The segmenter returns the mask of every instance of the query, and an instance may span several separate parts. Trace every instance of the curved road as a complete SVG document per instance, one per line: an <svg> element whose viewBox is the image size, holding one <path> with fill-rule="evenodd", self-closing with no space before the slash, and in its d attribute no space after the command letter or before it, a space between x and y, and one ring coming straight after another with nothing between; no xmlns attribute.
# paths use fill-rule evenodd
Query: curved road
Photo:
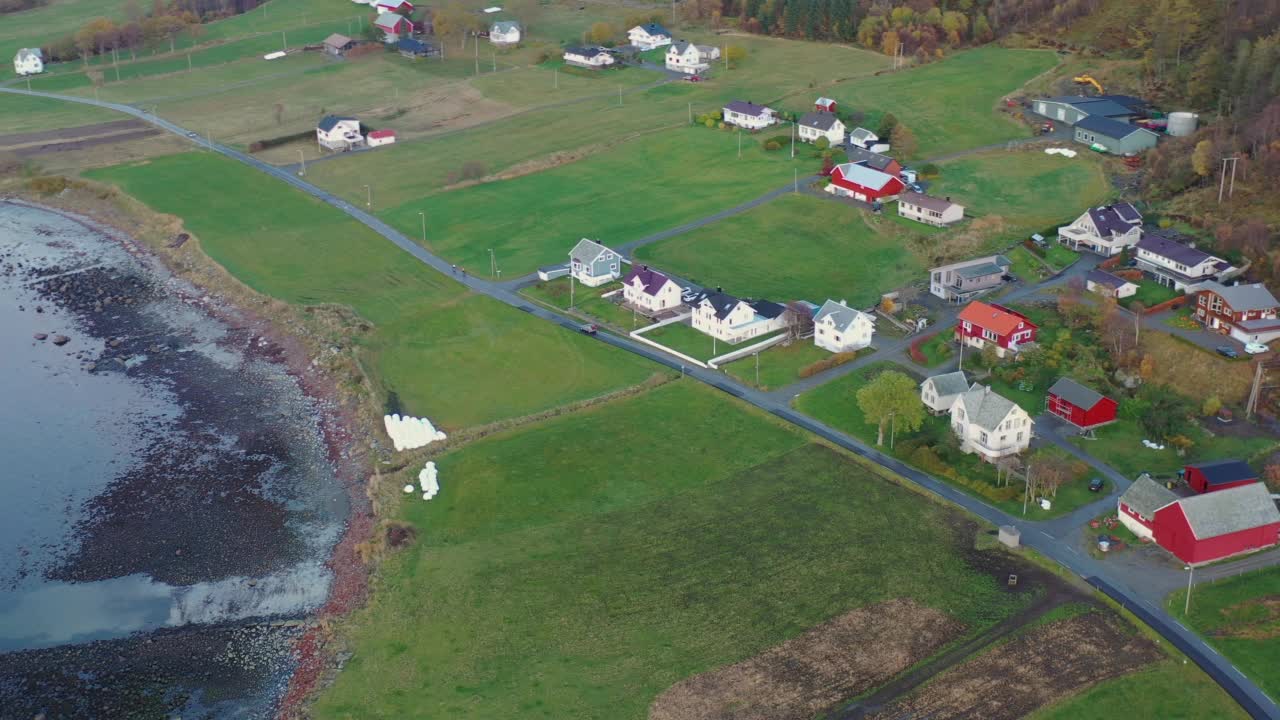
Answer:
<svg viewBox="0 0 1280 720"><path fill-rule="evenodd" d="M1269 696L1199 637L1132 588L1114 570L1075 549L1079 534L1075 526L1063 531L1060 524L1025 522L885 454L857 439L792 409L785 398L743 386L728 376L701 368L687 368L674 358L625 337L600 332L598 340L673 369L745 401L898 474L926 490L995 525L1020 526L1022 542L1074 572L1125 606L1186 654L1227 691L1252 717L1280 719L1280 708ZM133 116L275 177L345 212L422 262L470 288L572 332L578 332L579 322L524 300L507 285L469 276L454 276L451 264L436 256L373 215L291 173L232 149L206 140L173 123L128 105L77 97L0 87L0 92L33 96L97 106ZM1100 513L1107 498L1090 505Z"/></svg>

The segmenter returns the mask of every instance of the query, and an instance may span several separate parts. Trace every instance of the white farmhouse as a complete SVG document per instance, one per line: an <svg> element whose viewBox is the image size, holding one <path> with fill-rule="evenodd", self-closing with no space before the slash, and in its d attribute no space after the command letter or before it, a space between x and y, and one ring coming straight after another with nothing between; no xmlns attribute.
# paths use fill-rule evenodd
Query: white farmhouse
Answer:
<svg viewBox="0 0 1280 720"><path fill-rule="evenodd" d="M320 147L341 152L365 145L365 140L360 131L360 124L357 118L332 115L326 115L317 125L317 140Z"/></svg>
<svg viewBox="0 0 1280 720"><path fill-rule="evenodd" d="M797 123L797 133L800 140L811 143L815 142L820 138L825 137L831 146L841 146L845 143L846 127L834 113L815 111L804 114Z"/></svg>
<svg viewBox="0 0 1280 720"><path fill-rule="evenodd" d="M764 300L751 301L739 299L719 291L701 294L691 302L693 328L722 341L735 344L754 337L761 337L784 327L786 320L786 308L779 304Z"/></svg>
<svg viewBox="0 0 1280 720"><path fill-rule="evenodd" d="M493 23L489 32L489 39L492 44L500 46L514 45L521 41L521 28L518 22L512 21L501 21Z"/></svg>
<svg viewBox="0 0 1280 720"><path fill-rule="evenodd" d="M618 253L592 240L583 237L570 252L570 273L572 277L586 286L595 287L620 278L621 257Z"/></svg>
<svg viewBox="0 0 1280 720"><path fill-rule="evenodd" d="M821 307L814 317L814 342L816 346L835 353L855 351L869 346L875 331L875 319L867 313L848 307L845 301L836 301L828 299Z"/></svg>
<svg viewBox="0 0 1280 720"><path fill-rule="evenodd" d="M956 398L970 389L970 385L963 370L937 375L927 378L921 385L921 399L924 405L935 415L945 414L949 412Z"/></svg>
<svg viewBox="0 0 1280 720"><path fill-rule="evenodd" d="M574 47L565 48L563 58L566 64L592 69L599 69L613 65L616 61L612 54L600 47Z"/></svg>
<svg viewBox="0 0 1280 720"><path fill-rule="evenodd" d="M667 69L693 75L709 69L710 63L721 56L720 50L717 46L697 45L682 40L671 45L666 53L665 62Z"/></svg>
<svg viewBox="0 0 1280 720"><path fill-rule="evenodd" d="M768 107L744 101L733 101L723 107L723 119L725 123L748 129L762 129L777 123L777 118L774 110Z"/></svg>
<svg viewBox="0 0 1280 720"><path fill-rule="evenodd" d="M14 63L15 72L19 75L29 75L42 73L44 69L43 54L41 49L37 48L22 48L15 54Z"/></svg>
<svg viewBox="0 0 1280 720"><path fill-rule="evenodd" d="M643 51L652 50L659 47L667 46L672 44L672 37L670 32L660 24L651 22L631 28L628 32L628 39L629 43Z"/></svg>
<svg viewBox="0 0 1280 720"><path fill-rule="evenodd" d="M988 387L976 385L969 390L956 396L950 409L952 431L959 438L962 450L967 453L977 453L988 463L1003 457L1016 454L1026 449L1030 443L1033 422L1028 413L1012 401L994 392Z"/></svg>
<svg viewBox="0 0 1280 720"><path fill-rule="evenodd" d="M639 309L654 313L677 307L681 304L682 288L664 274L653 270L647 266L634 267L623 280L623 295L626 302Z"/></svg>
<svg viewBox="0 0 1280 720"><path fill-rule="evenodd" d="M1059 241L1075 250L1085 250L1107 257L1113 256L1138 243L1142 236L1143 216L1131 203L1117 203L1112 205L1091 208L1069 225L1058 228Z"/></svg>

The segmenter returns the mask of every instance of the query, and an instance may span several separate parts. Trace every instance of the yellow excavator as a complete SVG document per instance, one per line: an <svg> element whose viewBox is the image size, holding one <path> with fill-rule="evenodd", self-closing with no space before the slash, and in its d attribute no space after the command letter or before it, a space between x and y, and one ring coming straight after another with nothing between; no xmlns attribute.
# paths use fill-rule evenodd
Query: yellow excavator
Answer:
<svg viewBox="0 0 1280 720"><path fill-rule="evenodd" d="M1096 88L1099 94L1105 94L1105 91L1102 85L1094 78L1088 74L1082 74L1073 78L1073 82L1079 85L1091 84Z"/></svg>

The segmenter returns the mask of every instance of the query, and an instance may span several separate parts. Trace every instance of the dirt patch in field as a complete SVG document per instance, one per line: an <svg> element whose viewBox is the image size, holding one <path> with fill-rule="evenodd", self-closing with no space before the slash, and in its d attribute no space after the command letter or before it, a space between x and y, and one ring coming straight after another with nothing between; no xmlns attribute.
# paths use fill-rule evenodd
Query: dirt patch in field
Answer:
<svg viewBox="0 0 1280 720"><path fill-rule="evenodd" d="M71 140L149 128L148 124L136 119L126 119L76 127L34 132L0 135L0 147L12 147L56 141Z"/></svg>
<svg viewBox="0 0 1280 720"><path fill-rule="evenodd" d="M930 655L962 633L965 626L944 613L907 599L897 599L848 612L753 658L683 680L662 693L650 707L649 720L733 719L738 720L805 720L845 698L855 696L883 682Z"/></svg>
<svg viewBox="0 0 1280 720"><path fill-rule="evenodd" d="M1228 623L1228 627L1216 629L1210 634L1215 637L1223 637L1256 640L1268 640L1280 637L1280 597L1272 596L1247 600L1224 608L1220 612Z"/></svg>
<svg viewBox="0 0 1280 720"><path fill-rule="evenodd" d="M1144 637L1127 629L1119 618L1109 613L1091 612L1036 628L972 660L957 666L929 684L918 694L895 702L867 717L883 720L912 717L939 720L980 717L989 720L1016 719L1070 696L1093 684L1134 671L1163 657L1158 648Z"/></svg>
<svg viewBox="0 0 1280 720"><path fill-rule="evenodd" d="M16 156L22 158L36 157L48 154L83 150L103 145L112 145L152 137L160 134L159 130L152 128L143 128L115 134L59 141L36 143L15 147L3 148ZM1 145L4 138L0 138Z"/></svg>

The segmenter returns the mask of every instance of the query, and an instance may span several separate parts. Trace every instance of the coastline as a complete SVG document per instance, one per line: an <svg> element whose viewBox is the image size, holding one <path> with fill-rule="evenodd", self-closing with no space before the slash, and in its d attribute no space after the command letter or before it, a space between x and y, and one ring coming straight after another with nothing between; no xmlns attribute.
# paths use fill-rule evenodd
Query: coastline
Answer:
<svg viewBox="0 0 1280 720"><path fill-rule="evenodd" d="M140 262L157 265L203 295L196 296L171 282L167 288L177 300L260 340L252 345L261 359L280 364L319 411L316 418L326 453L349 503L349 515L324 564L333 577L323 604L308 615L292 641L293 666L283 691L275 697L275 717L301 717L305 702L319 686L339 649L332 644L331 622L362 605L367 595L369 571L360 547L371 538L377 520L364 475L369 466L364 449L370 447L367 428L374 427L359 418L379 412L366 382L352 391L353 369L361 379L356 361L307 322L314 309L289 306L263 296L239 282L200 249L198 240L182 229L182 220L160 215L115 190L98 188L82 181L73 181L68 190L50 198L24 190L6 192L0 200L55 214L107 236ZM319 323L323 329L334 322L328 317Z"/></svg>

